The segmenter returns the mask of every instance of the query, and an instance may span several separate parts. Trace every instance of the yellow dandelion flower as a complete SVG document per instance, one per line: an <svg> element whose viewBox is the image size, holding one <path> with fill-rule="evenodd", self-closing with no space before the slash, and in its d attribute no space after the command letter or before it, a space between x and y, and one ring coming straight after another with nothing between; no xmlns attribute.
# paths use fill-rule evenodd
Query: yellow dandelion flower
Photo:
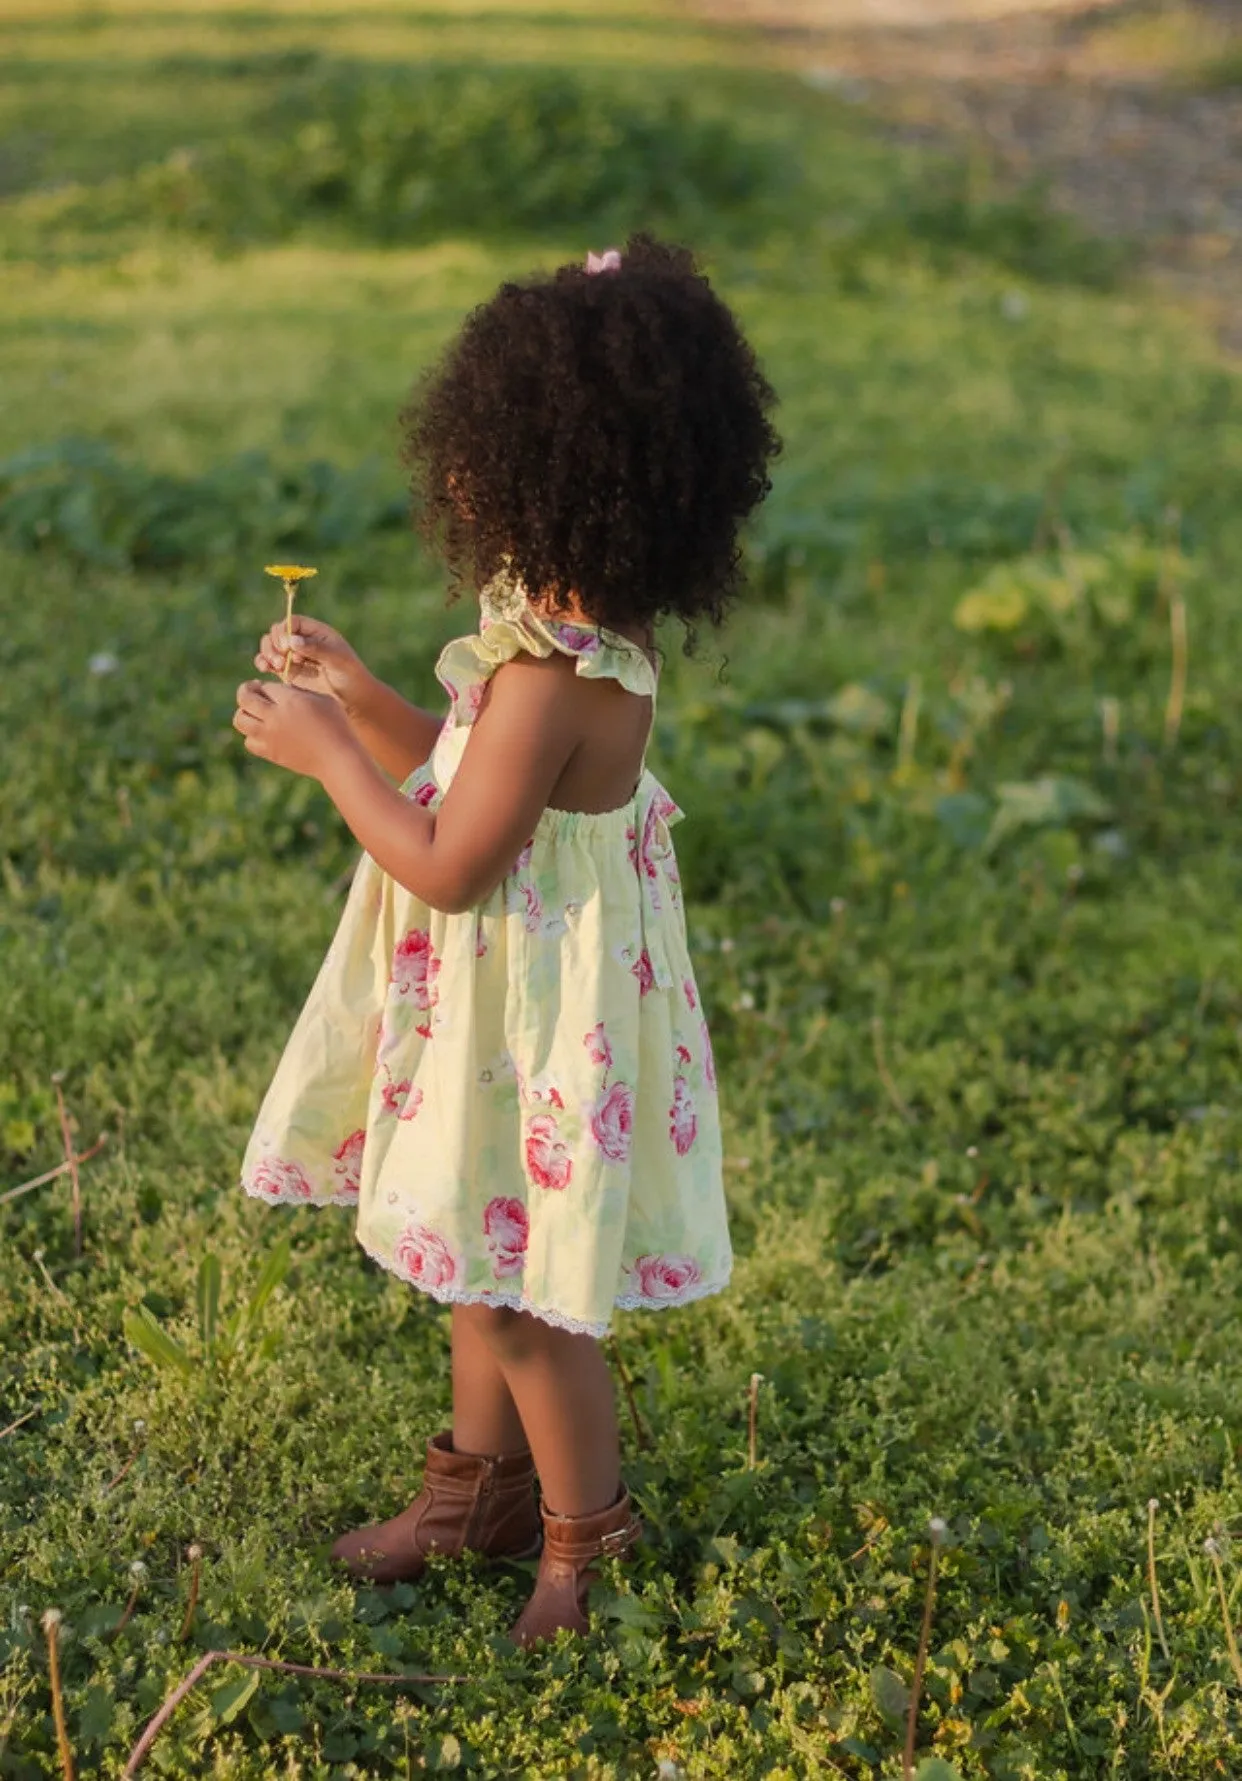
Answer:
<svg viewBox="0 0 1242 1781"><path fill-rule="evenodd" d="M286 598L286 621L285 630L286 658L281 673L282 682L288 683L291 662L290 653L293 641L292 624L292 615L296 584L301 580L315 576L318 570L312 566L292 565L269 565L264 568L266 573L283 581Z"/></svg>

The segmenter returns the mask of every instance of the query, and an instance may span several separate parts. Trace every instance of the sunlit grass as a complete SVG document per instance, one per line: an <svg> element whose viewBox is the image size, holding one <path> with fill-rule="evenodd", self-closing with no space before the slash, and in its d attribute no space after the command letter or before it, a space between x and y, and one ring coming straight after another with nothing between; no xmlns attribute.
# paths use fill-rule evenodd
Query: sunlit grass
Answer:
<svg viewBox="0 0 1242 1781"><path fill-rule="evenodd" d="M798 216L702 246L778 389L787 448L758 538L757 589L693 661L670 631L652 762L689 815L677 832L695 960L717 1043L737 1270L731 1292L682 1316L621 1319L620 1338L656 1448L625 1458L651 1540L586 1649L527 1664L500 1644L526 1579L443 1565L419 1592L354 1594L324 1569L324 1544L341 1525L403 1503L449 1403L443 1316L360 1265L346 1217L265 1216L233 1184L259 1095L333 930L355 848L319 790L246 758L228 721L258 635L284 608L268 545L239 561L199 544L159 571L101 554L72 475L29 550L0 546L0 1193L59 1159L53 1072L61 1069L81 1142L112 1140L83 1170L86 1252L77 1262L63 1181L0 1205L0 1424L38 1412L0 1444L0 1775L59 1774L38 1615L59 1606L68 1728L82 1774L117 1775L144 1721L203 1649L228 1645L346 1669L440 1668L475 1680L399 1712L387 1694L267 1678L231 1724L223 1676L197 1692L161 1737L152 1773L252 1777L405 1774L460 1762L479 1775L645 1775L664 1759L689 1777L897 1775L904 1728L886 1719L872 1672L909 1677L919 1633L928 1516L947 1520L919 1736L967 1781L1074 1781L1094 1773L1214 1781L1234 1761L1238 1711L1205 1539L1240 1523L1237 1030L1242 1008L1237 896L1240 386L1204 331L1133 285L1087 289L1071 257L1027 278L1006 241L906 226L924 172L825 96L736 64L742 38L707 38L688 12L651 6L457 9L78 9L60 3L8 16L8 116L44 133L38 178L125 173L185 133L232 130L253 100L252 74L218 70L243 45L455 54L482 30L507 53L711 65L742 106L785 107L810 170ZM343 475L368 458L399 495L396 416L412 378L499 280L609 243L557 237L391 248L310 237L223 254L171 233L128 244L38 231L27 194L0 212L0 457L74 436L106 441L145 490L170 471L184 494L250 448L296 470L321 457ZM302 604L339 625L380 673L430 703L437 648L469 622L407 536L391 530L299 559L320 569ZM1148 589L1122 627L1074 609L1056 626L964 633L953 614L997 563L1047 578L1138 535L1155 551L1184 529L1189 684L1176 748L1165 748L1170 586ZM293 1234L295 1270L268 1310L272 1352L220 1368L202 1357L194 1291L205 1251L222 1262L224 1312L245 1301L277 1231ZM1007 794L1051 776L1089 790L1108 816L1031 826L986 855L979 844ZM189 1379L153 1369L124 1342L123 1313L142 1302L194 1358ZM1155 1496L1167 1663L1145 1638L1147 1502ZM0 535L13 538L10 494L33 500L57 466L0 484ZM276 531L281 499L241 476L236 500ZM205 1551L193 1634L181 1648L191 1541ZM115 1638L138 1559L148 1568L131 1620ZM751 1468L746 1392L763 1375Z"/></svg>

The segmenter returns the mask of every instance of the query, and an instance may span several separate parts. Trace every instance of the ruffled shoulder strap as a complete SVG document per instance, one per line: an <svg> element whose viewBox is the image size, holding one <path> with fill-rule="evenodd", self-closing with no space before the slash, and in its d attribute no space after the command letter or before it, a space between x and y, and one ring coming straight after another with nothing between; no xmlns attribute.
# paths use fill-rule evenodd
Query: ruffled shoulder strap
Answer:
<svg viewBox="0 0 1242 1781"><path fill-rule="evenodd" d="M435 673L451 699L456 722L472 724L481 704L485 685L497 668L522 652L544 659L557 652L573 657L577 675L586 678L612 678L634 694L655 698L658 678L655 666L639 646L608 628L535 615L519 587L491 583L482 591L480 632L453 640L442 650Z"/></svg>

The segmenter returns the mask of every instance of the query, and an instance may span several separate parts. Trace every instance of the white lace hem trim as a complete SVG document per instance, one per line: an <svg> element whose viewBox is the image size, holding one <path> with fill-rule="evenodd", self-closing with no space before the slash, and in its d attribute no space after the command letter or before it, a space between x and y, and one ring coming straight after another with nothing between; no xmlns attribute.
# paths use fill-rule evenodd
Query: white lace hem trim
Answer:
<svg viewBox="0 0 1242 1781"><path fill-rule="evenodd" d="M327 1197L310 1197L290 1192L271 1194L255 1188L243 1180L241 1185L248 1196L268 1205L285 1205L307 1207L318 1209L329 1206L357 1206L359 1197L357 1192L342 1191Z"/></svg>
<svg viewBox="0 0 1242 1781"><path fill-rule="evenodd" d="M373 1261L407 1285L427 1295L442 1305L478 1305L525 1312L556 1328L601 1339L610 1334L610 1323L578 1319L549 1307L538 1306L518 1294L502 1292L464 1292L411 1280L392 1264L391 1260L359 1240L360 1246ZM725 1290L732 1276L727 1274L720 1279L696 1282L676 1295L657 1299L633 1293L618 1293L613 1302L615 1310L658 1310L684 1306ZM319 1208L330 1205L357 1205L357 1196L338 1194L329 1199L310 1199L288 1194L274 1196L258 1192L242 1183L248 1195L270 1205L281 1204Z"/></svg>

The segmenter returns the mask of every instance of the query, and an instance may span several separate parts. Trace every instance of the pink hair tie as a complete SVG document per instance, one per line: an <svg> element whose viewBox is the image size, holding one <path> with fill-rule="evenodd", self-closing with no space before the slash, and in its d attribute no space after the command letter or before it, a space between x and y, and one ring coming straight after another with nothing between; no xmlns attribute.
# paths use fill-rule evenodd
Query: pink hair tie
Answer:
<svg viewBox="0 0 1242 1781"><path fill-rule="evenodd" d="M614 272L620 270L622 262L620 252L615 249L608 249L601 256L588 251L586 262L586 271L589 275L604 272Z"/></svg>

